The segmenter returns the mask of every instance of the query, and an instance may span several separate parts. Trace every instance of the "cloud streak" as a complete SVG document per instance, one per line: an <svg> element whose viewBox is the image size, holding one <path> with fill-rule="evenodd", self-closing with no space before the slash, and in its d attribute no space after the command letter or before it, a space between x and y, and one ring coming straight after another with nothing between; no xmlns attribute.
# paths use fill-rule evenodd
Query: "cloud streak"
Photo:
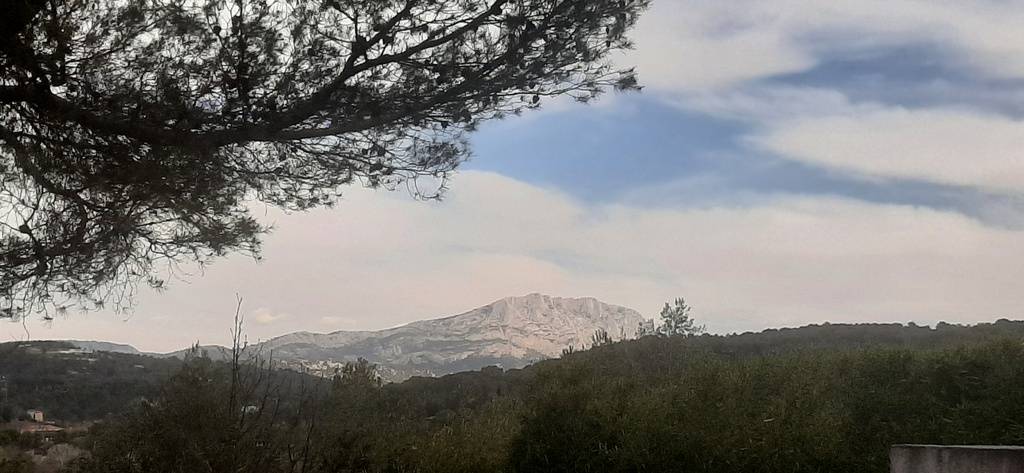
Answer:
<svg viewBox="0 0 1024 473"><path fill-rule="evenodd" d="M848 178L894 186L913 181L947 188L942 192L990 195L990 199L974 199L980 208L967 212L973 215L1011 214L1010 219L1020 221L1021 214L1012 203L1024 196L1024 123L991 100L995 89L1005 88L1005 104L1016 100L1024 73L1024 32L1015 26L1024 20L1024 6L1009 2L897 1L854 1L814 2L802 0L718 2L695 0L662 0L642 20L637 35L637 50L624 60L638 63L644 80L659 98L686 110L745 124L750 130L735 133L734 148L721 151L792 160ZM889 72L897 74L899 86L915 88L900 92L865 84L817 82L814 87L786 82L786 77L803 73L813 75L815 68L832 61L877 55L916 47L930 52L921 64L900 64L905 68L891 72L883 61L874 72L861 69L859 79L885 85ZM947 77L922 75L915 84L908 75L918 74L955 74L955 80L973 83L979 90L959 92L949 89ZM907 104L894 104L901 93L907 96ZM947 196L935 195L935 201L947 201ZM902 57L904 62L913 62L915 57ZM854 101L846 92L860 94ZM874 90L876 97L862 95Z"/></svg>
<svg viewBox="0 0 1024 473"><path fill-rule="evenodd" d="M829 54L912 43L933 44L945 49L964 66L994 77L1024 77L1024 32L1018 27L1024 19L1024 6L1011 2L981 0L976 2L896 0L842 0L826 2L807 0L739 0L726 3L703 0L661 0L655 2L649 14L643 17L636 35L637 49L625 59L639 65L646 83L661 90L687 91L716 90L767 77L807 70L818 64Z"/></svg>
<svg viewBox="0 0 1024 473"><path fill-rule="evenodd" d="M842 171L848 171L876 178L918 179L943 184L973 187L995 192L1024 194L1024 123L1013 119L958 110L886 108L868 111L852 110L845 114L808 116L768 124L766 130L749 138L756 147L789 158Z"/></svg>
<svg viewBox="0 0 1024 473"><path fill-rule="evenodd" d="M277 323L290 318L290 314L281 313L277 313L270 309L262 307L255 310L251 315L251 320L260 325L269 325Z"/></svg>

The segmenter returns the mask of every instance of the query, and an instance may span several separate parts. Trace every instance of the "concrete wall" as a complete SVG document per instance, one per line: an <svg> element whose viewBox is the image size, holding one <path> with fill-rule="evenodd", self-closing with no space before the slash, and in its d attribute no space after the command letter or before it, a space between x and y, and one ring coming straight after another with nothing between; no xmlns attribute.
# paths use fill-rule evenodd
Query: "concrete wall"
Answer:
<svg viewBox="0 0 1024 473"><path fill-rule="evenodd" d="M896 445L891 448L890 455L891 473L1024 473L1024 447L1002 446L950 446L928 445Z"/></svg>

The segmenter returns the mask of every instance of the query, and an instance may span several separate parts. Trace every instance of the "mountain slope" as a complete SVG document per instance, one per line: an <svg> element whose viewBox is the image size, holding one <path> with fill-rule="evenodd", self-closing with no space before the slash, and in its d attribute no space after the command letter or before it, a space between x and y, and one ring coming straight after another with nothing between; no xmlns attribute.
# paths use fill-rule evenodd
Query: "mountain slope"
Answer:
<svg viewBox="0 0 1024 473"><path fill-rule="evenodd" d="M633 338L639 325L645 321L635 310L603 303L593 298L562 298L531 294L526 296L506 298L462 314L440 319L420 321L387 330L351 332L342 331L325 334L301 332L281 336L260 344L258 348L286 364L327 374L342 363L362 357L378 364L388 380L399 380L415 375L437 376L458 371L477 369L494 364L507 368L518 368L534 361L558 355L565 347L589 344L591 335L602 329L615 338Z"/></svg>

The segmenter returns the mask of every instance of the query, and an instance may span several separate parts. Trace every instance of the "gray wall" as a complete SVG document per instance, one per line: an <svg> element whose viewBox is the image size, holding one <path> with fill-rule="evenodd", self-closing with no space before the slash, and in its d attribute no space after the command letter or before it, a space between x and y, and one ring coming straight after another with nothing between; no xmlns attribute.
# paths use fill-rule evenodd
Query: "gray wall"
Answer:
<svg viewBox="0 0 1024 473"><path fill-rule="evenodd" d="M890 455L891 473L1024 473L1024 447L994 446L948 446L926 445L896 445L891 448Z"/></svg>

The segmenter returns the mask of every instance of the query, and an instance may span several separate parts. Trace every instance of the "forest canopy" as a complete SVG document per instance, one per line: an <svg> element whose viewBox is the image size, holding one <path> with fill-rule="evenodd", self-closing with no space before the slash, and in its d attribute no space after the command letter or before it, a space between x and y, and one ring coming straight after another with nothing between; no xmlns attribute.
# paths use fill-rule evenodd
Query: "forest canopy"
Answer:
<svg viewBox="0 0 1024 473"><path fill-rule="evenodd" d="M350 364L318 391L287 391L282 370L260 374L259 366L246 365L240 378L225 364L195 358L169 379L154 402L102 422L87 440L92 456L70 471L89 472L193 471L204 465L215 465L213 471L280 472L636 472L640 471L861 473L889 471L889 446L899 443L1019 445L1024 439L1024 344L1024 322L1003 320L975 326L826 325L734 335L654 336L605 344L517 370L493 368L382 386L374 381L373 365L364 361Z"/></svg>

